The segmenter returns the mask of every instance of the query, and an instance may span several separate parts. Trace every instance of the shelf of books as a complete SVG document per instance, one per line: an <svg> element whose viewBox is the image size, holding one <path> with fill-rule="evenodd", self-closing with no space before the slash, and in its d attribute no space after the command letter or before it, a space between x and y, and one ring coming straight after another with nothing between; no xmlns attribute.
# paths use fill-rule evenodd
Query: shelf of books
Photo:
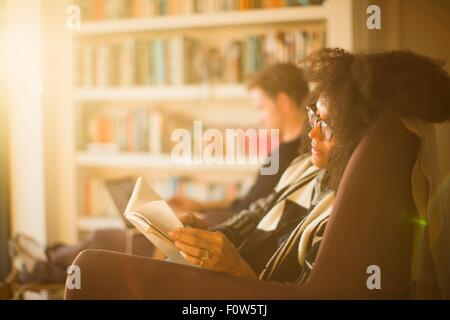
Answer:
<svg viewBox="0 0 450 320"><path fill-rule="evenodd" d="M322 6L307 5L295 7L268 7L264 9L259 8L255 10L221 10L217 9L210 11L200 11L194 12L190 7L177 13L157 15L151 8L146 8L147 14L132 14L128 16L117 14L112 16L119 16L113 20L109 20L105 17L98 16L92 20L83 24L78 33L81 35L94 35L116 33L127 33L166 30L178 30L188 28L205 28L237 26L256 24L285 23L290 22L323 20L327 18L328 11ZM214 0L213 3L220 3L220 0ZM193 1L186 0L182 2L188 3Z"/></svg>
<svg viewBox="0 0 450 320"><path fill-rule="evenodd" d="M251 150L247 146L237 151L238 165L223 164L174 163L171 155L176 143L172 138L175 130L183 130L195 138L194 123L201 121L204 131L210 129L223 133L228 129L244 129L255 128L256 111L250 106L245 83L251 75L268 65L279 62L296 62L312 51L326 45L330 9L319 0L78 0L82 18L81 28L74 36L74 105L76 112L75 166L77 175L76 194L79 232L108 227L124 227L119 218L121 212L109 187L115 181L132 181L138 176L145 176L164 199L183 194L200 200L215 200L242 195L248 188L258 171L259 164L248 159L262 159L271 150ZM199 141L192 141L192 154L201 154L204 147ZM231 151L225 148L221 152L225 155Z"/></svg>

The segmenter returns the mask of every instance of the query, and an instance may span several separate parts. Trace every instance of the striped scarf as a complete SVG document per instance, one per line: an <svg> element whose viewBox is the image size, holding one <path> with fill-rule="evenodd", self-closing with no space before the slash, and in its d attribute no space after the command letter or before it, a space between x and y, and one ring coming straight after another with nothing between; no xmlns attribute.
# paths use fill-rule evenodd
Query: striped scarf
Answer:
<svg viewBox="0 0 450 320"><path fill-rule="evenodd" d="M296 261L300 269L296 283L301 283L306 279L312 269L317 251L329 216L334 198L334 192L323 192L320 188L320 182L325 172L313 166L309 154L298 158L292 162L289 168L285 171L273 193L268 197L257 201L248 208L215 228L214 230L223 232L239 249L251 237L256 228L263 232L272 232L279 228L279 223L287 208L287 201L293 202L307 210L306 215L276 250L274 254L269 258L264 268L260 273L260 279L276 281L286 268L291 268Z"/></svg>
<svg viewBox="0 0 450 320"><path fill-rule="evenodd" d="M298 262L301 268L300 274L296 283L303 283L313 268L314 262L323 233L330 215L335 194L331 192L326 195L315 205L298 225L291 234L282 244L268 262L265 268L259 275L261 280L274 280L276 273L286 266L286 259L293 250L297 250L298 254Z"/></svg>

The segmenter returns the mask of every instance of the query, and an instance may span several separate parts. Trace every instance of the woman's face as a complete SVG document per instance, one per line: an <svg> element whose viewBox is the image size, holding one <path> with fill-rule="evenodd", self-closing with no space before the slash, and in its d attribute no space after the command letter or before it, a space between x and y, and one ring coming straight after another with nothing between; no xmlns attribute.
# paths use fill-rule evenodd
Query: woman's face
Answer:
<svg viewBox="0 0 450 320"><path fill-rule="evenodd" d="M324 130L327 125L317 122L314 127L310 130L309 135L311 141L312 163L317 167L322 168L326 168L331 152L334 147L336 143L334 136L335 135L331 135L331 139L327 139L326 134L324 135ZM321 96L316 104L317 108L316 113L318 120L321 120L326 123L329 118L329 107L328 100L323 96ZM332 128L327 129L332 131Z"/></svg>

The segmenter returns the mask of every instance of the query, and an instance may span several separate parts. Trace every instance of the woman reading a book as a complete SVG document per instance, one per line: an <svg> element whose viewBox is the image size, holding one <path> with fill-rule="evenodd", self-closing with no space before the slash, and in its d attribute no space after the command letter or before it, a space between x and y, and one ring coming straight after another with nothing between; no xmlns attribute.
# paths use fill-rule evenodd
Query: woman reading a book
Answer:
<svg viewBox="0 0 450 320"><path fill-rule="evenodd" d="M183 228L172 232L171 236L187 260L206 269L227 273L237 276L297 284L304 283L312 270L330 214L336 192L348 161L363 136L374 123L396 123L401 137L404 131L413 132L411 123L421 123L426 126L433 122L442 122L450 119L449 95L450 79L440 64L431 59L408 52L397 52L355 56L342 50L324 49L309 57L308 62L310 79L317 84L320 97L314 107L307 107L311 129L311 156L304 156L294 161L284 174L272 195L254 204L234 218L229 220L210 231L192 228ZM378 255L379 247L366 251L367 261L374 259L380 265L390 268L388 285L400 295L410 291L410 275L413 243L413 224L417 211L410 195L403 207L411 209L395 213L395 217L384 217L381 211L375 221L385 221L386 225L379 225L379 231L368 243L387 243L388 247ZM417 150L417 141L413 139L407 150ZM358 230L358 221L353 221L354 225L346 230ZM191 224L195 224L196 218L191 216ZM410 167L409 163L404 165L405 170Z"/></svg>

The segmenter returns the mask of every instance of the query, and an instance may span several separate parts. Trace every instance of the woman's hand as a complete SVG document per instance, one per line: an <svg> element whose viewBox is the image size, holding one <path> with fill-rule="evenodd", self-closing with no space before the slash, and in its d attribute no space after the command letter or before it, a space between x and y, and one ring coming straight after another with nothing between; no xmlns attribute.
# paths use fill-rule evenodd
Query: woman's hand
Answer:
<svg viewBox="0 0 450 320"><path fill-rule="evenodd" d="M240 255L238 251L225 235L219 232L212 232L203 230L188 228L181 228L169 233L175 242L175 244L182 254L188 261L205 269L232 274L232 275L244 277L256 277L256 275L247 263Z"/></svg>
<svg viewBox="0 0 450 320"><path fill-rule="evenodd" d="M191 213L186 213L180 216L179 215L179 220L184 224L182 225L186 226L198 229L205 230L207 229L207 225L204 220L201 219L196 216L195 214Z"/></svg>

